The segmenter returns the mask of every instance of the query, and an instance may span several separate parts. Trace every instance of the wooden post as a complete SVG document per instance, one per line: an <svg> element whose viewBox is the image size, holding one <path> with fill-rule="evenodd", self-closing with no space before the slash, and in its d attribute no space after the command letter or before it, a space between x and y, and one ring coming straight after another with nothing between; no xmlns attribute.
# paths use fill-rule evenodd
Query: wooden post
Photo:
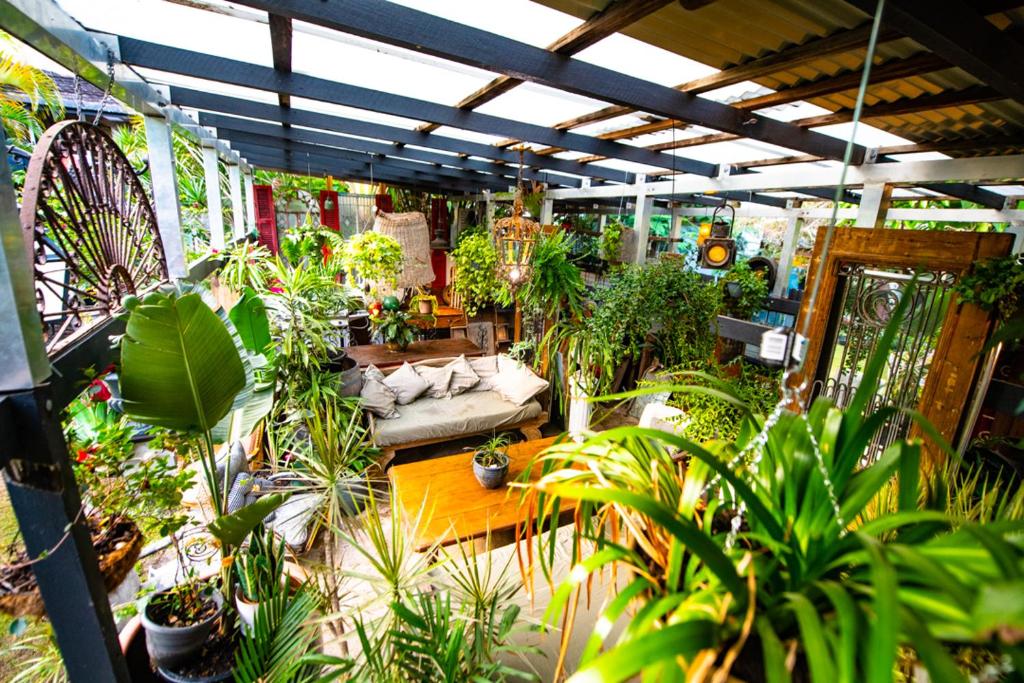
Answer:
<svg viewBox="0 0 1024 683"><path fill-rule="evenodd" d="M884 228L885 219L891 199L892 186L887 184L880 185L866 185L863 191L857 218L854 227L875 228Z"/></svg>
<svg viewBox="0 0 1024 683"><path fill-rule="evenodd" d="M541 213L539 219L540 225L551 225L553 222L553 207L554 199L544 199L542 205Z"/></svg>
<svg viewBox="0 0 1024 683"><path fill-rule="evenodd" d="M202 150L203 154L207 199L207 207L210 237L210 247L214 249L223 250L225 246L224 225L219 180L219 163L217 149L204 146Z"/></svg>
<svg viewBox="0 0 1024 683"><path fill-rule="evenodd" d="M245 195L246 217L246 222L247 232L251 234L257 233L257 229L255 209L255 195L252 169L248 169L244 174Z"/></svg>
<svg viewBox="0 0 1024 683"><path fill-rule="evenodd" d="M804 220L800 214L794 211L788 219L778 266L775 283L771 294L776 297L785 298L788 293L788 282L795 254ZM799 202L795 202L794 209L798 207Z"/></svg>
<svg viewBox="0 0 1024 683"><path fill-rule="evenodd" d="M240 240L244 237L246 232L244 210L242 198L242 194L240 172L239 165L232 164L228 166L228 173L230 189L230 198L232 210L233 224L233 231L232 236L234 241Z"/></svg>
<svg viewBox="0 0 1024 683"><path fill-rule="evenodd" d="M648 197L645 189L646 176L638 173L636 182L640 189L635 199L634 228L636 232L637 241L635 262L641 264L645 262L647 253L650 228L650 218L653 207L653 197Z"/></svg>

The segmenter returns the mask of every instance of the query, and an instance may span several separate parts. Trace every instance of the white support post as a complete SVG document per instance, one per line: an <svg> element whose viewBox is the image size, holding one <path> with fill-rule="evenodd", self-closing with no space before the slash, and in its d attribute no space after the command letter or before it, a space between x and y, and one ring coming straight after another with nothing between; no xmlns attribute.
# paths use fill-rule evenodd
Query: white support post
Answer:
<svg viewBox="0 0 1024 683"><path fill-rule="evenodd" d="M887 184L873 184L864 186L857 218L854 227L875 228L883 228L891 197L892 186Z"/></svg>
<svg viewBox="0 0 1024 683"><path fill-rule="evenodd" d="M232 236L234 241L243 239L246 233L244 211L242 196L240 170L237 165L232 164L228 166L228 172L233 223L233 231Z"/></svg>
<svg viewBox="0 0 1024 683"><path fill-rule="evenodd" d="M553 222L553 208L554 200L545 198L543 201L539 221L541 225L551 225Z"/></svg>
<svg viewBox="0 0 1024 683"><path fill-rule="evenodd" d="M156 216L169 275L172 279L181 279L188 275L187 260L181 218L171 126L161 115L146 115L144 121Z"/></svg>
<svg viewBox="0 0 1024 683"><path fill-rule="evenodd" d="M672 202L670 209L670 228L669 237L674 240L681 238L682 227L682 223L678 204ZM672 243L673 248L676 243Z"/></svg>
<svg viewBox="0 0 1024 683"><path fill-rule="evenodd" d="M642 174L638 174L636 182L639 189L635 199L634 220L634 227L637 239L635 262L642 265L646 260L650 229L650 219L653 208L653 196L648 197L645 187L646 177Z"/></svg>
<svg viewBox="0 0 1024 683"><path fill-rule="evenodd" d="M254 184L252 170L248 169L243 175L245 187L245 197L246 219L247 232L251 234L255 234L257 229L256 224Z"/></svg>
<svg viewBox="0 0 1024 683"><path fill-rule="evenodd" d="M493 234L494 224L494 199L490 192L485 192L485 212L484 223L488 235Z"/></svg>
<svg viewBox="0 0 1024 683"><path fill-rule="evenodd" d="M788 219L774 285L772 295L784 299L788 293L788 284L796 249L799 241L799 237L805 220L797 211L793 211Z"/></svg>
<svg viewBox="0 0 1024 683"><path fill-rule="evenodd" d="M217 150L211 146L202 148L204 165L210 238L210 249L224 250L225 246L225 240L223 214L219 182L219 162Z"/></svg>
<svg viewBox="0 0 1024 683"><path fill-rule="evenodd" d="M603 233L605 227L607 222L607 214L601 213L598 220L598 230Z"/></svg>

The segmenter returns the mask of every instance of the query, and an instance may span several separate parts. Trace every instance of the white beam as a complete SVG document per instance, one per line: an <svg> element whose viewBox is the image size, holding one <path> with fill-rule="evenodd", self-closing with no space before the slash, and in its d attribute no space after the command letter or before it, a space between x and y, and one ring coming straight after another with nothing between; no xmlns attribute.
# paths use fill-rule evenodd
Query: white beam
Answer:
<svg viewBox="0 0 1024 683"><path fill-rule="evenodd" d="M250 168L243 173L245 188L245 198L246 218L247 232L251 234L256 232L255 199L253 174Z"/></svg>
<svg viewBox="0 0 1024 683"><path fill-rule="evenodd" d="M804 220L799 214L793 213L788 219L778 266L775 283L773 288L772 295L778 297L785 297L788 293L788 283L796 250Z"/></svg>
<svg viewBox="0 0 1024 683"><path fill-rule="evenodd" d="M217 152L213 147L202 147L204 166L210 239L210 245L211 249L223 250L225 246L224 224L219 181L219 162Z"/></svg>
<svg viewBox="0 0 1024 683"><path fill-rule="evenodd" d="M854 227L875 228L884 228L885 215L889 207L892 190L892 186L887 184L873 184L864 186L857 216Z"/></svg>
<svg viewBox="0 0 1024 683"><path fill-rule="evenodd" d="M244 237L246 232L240 173L239 165L228 165L228 174L230 190L230 195L233 223L233 231L232 236L235 241L240 240Z"/></svg>
<svg viewBox="0 0 1024 683"><path fill-rule="evenodd" d="M684 175L671 180L629 185L607 185L585 188L567 188L550 190L549 196L554 199L572 199L632 197L641 194L657 196L676 194L709 193L733 190L754 191L785 191L795 187L835 187L840 183L841 168L817 168L812 175L803 169L775 168L759 173L738 174L712 178ZM847 172L846 187L854 187L877 184L909 185L958 181L974 182L1014 180L1024 179L1024 154L999 157L984 157L868 164L850 167Z"/></svg>
<svg viewBox="0 0 1024 683"><path fill-rule="evenodd" d="M954 223L1011 223L1017 221L1024 221L1024 210L968 209L889 209L886 214L886 221L932 221ZM811 208L789 209L744 203L736 212L737 217L755 218L760 217L787 218L795 213L806 219L829 219L833 213L831 208ZM708 214L708 208L688 207L677 210L680 216L704 216ZM856 220L858 209L838 209L837 218L841 220Z"/></svg>
<svg viewBox="0 0 1024 683"><path fill-rule="evenodd" d="M162 115L144 115L144 122L152 184L155 214L170 278L181 279L188 275L187 260L182 227L171 126L167 122Z"/></svg>
<svg viewBox="0 0 1024 683"><path fill-rule="evenodd" d="M641 264L645 262L647 254L650 229L650 219L653 206L653 197L648 196L643 190L646 176L638 173L636 187L639 188L635 198L634 221L634 227L637 239L635 262Z"/></svg>

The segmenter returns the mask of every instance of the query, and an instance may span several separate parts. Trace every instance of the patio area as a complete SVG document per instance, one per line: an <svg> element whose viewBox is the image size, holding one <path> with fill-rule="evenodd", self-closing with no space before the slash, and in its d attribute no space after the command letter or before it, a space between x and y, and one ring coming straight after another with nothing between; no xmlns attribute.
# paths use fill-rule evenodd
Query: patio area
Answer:
<svg viewBox="0 0 1024 683"><path fill-rule="evenodd" d="M7 497L0 501L0 681L273 682L689 681L709 683L1015 681L1024 669L1024 155L1024 1L807 0L0 0L0 117L8 142L0 170L0 445Z"/></svg>

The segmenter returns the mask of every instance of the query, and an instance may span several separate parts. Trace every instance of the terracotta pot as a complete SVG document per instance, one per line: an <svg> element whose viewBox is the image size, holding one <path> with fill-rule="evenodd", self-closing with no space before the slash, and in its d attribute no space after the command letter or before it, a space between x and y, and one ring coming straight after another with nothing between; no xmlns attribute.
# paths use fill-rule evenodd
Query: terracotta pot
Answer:
<svg viewBox="0 0 1024 683"><path fill-rule="evenodd" d="M425 315L431 315L433 312L433 303L429 300L418 300L418 309L420 314Z"/></svg>

